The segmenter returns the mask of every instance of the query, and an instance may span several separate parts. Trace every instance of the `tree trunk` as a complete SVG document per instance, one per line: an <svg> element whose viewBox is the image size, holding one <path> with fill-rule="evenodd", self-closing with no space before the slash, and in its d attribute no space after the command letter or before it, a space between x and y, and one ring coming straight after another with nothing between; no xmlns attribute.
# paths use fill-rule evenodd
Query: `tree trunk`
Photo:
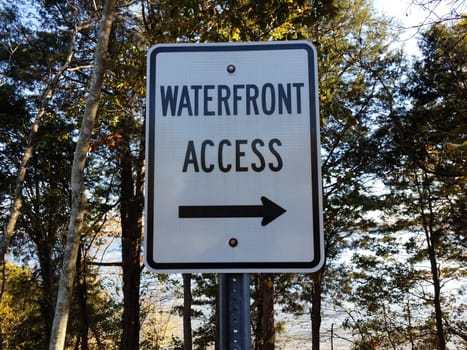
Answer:
<svg viewBox="0 0 467 350"><path fill-rule="evenodd" d="M122 319L123 327L122 337L120 347L121 350L135 350L139 348L139 343L140 321L139 316L140 306L139 302L141 267L140 257L141 249L143 210L144 206L143 201L143 167L142 162L137 165L136 174L136 180L134 177L134 171L130 146L130 138L124 134L120 147L121 192L120 205L122 236L122 258L123 280L123 315Z"/></svg>
<svg viewBox="0 0 467 350"><path fill-rule="evenodd" d="M440 280L435 248L434 235L431 225L426 229L427 241L427 248L430 262L432 277L434 291L434 295L433 302L435 311L436 327L437 349L440 350L445 350L446 346L444 330L443 319L441 304L441 289Z"/></svg>
<svg viewBox="0 0 467 350"><path fill-rule="evenodd" d="M74 154L71 177L72 196L71 201L71 212L60 280L55 313L49 345L49 350L64 350L66 333L76 269L76 264L85 209L84 178L84 171L90 140L96 117L104 73L104 63L115 11L115 0L105 0L103 15L99 31L94 60L94 68L80 131Z"/></svg>
<svg viewBox="0 0 467 350"><path fill-rule="evenodd" d="M75 348L77 350L89 350L88 341L89 325L88 321L87 302L87 294L86 271L86 265L82 255L82 247L79 251L79 255L77 261L77 273L78 273L76 281L77 283L76 296L78 307L78 335Z"/></svg>
<svg viewBox="0 0 467 350"><path fill-rule="evenodd" d="M416 177L416 185L417 185L421 202L420 212L422 220L422 225L425 232L428 256L430 263L434 291L433 303L435 311L436 328L437 350L446 350L446 345L441 304L441 287L437 259L436 247L438 240L437 234L433 231L435 213L432 206L432 199L431 191L427 174L425 173L422 183ZM428 208L429 215L424 211Z"/></svg>
<svg viewBox="0 0 467 350"><path fill-rule="evenodd" d="M144 193L144 141L141 142L137 159L132 153L132 137L133 133L131 125L133 124L132 116L126 116L119 121L119 128L122 138L118 145L118 151L120 166L120 210L122 234L122 259L123 281L123 302L124 306L122 319L123 329L120 347L121 350L135 350L139 348L140 320L140 305L139 301L140 293L141 261L140 262L142 237L143 231Z"/></svg>
<svg viewBox="0 0 467 350"><path fill-rule="evenodd" d="M139 339L140 323L139 316L140 306L139 302L141 269L140 262L141 240L141 229L134 227L134 221L130 219L126 226L122 217L122 247L123 291L123 308L122 323L123 329L120 350L135 350L139 348ZM136 211L136 209L127 208L127 210Z"/></svg>
<svg viewBox="0 0 467 350"><path fill-rule="evenodd" d="M182 274L183 278L184 299L183 314L183 338L184 350L192 350L192 338L191 315L192 300L191 285L191 273Z"/></svg>
<svg viewBox="0 0 467 350"><path fill-rule="evenodd" d="M36 244L38 251L38 256L40 268L40 274L42 279L41 290L42 295L40 305L41 314L44 321L47 334L47 341L49 341L49 337L52 329L53 320L54 316L55 288L56 281L54 276L51 247L50 243L45 239L38 239Z"/></svg>
<svg viewBox="0 0 467 350"><path fill-rule="evenodd" d="M262 321L263 327L263 345L262 350L274 350L275 346L275 336L274 313L274 274L263 274L261 279L262 283L262 291L263 299L262 297L263 309Z"/></svg>
<svg viewBox="0 0 467 350"><path fill-rule="evenodd" d="M322 269L313 274L313 278L312 305L311 315L312 333L312 350L320 350L320 337L321 315L321 295L322 273Z"/></svg>
<svg viewBox="0 0 467 350"><path fill-rule="evenodd" d="M274 313L274 274L261 274L254 274L255 293L253 295L256 312L255 324L253 324L254 337L253 350L272 350L275 346L275 336Z"/></svg>
<svg viewBox="0 0 467 350"><path fill-rule="evenodd" d="M263 299L262 284L261 279L262 281L262 274L254 274L254 281L255 291L253 296L255 309L256 309L256 317L253 324L254 339L253 348L255 350L261 350L263 345L263 325L262 321L263 317Z"/></svg>

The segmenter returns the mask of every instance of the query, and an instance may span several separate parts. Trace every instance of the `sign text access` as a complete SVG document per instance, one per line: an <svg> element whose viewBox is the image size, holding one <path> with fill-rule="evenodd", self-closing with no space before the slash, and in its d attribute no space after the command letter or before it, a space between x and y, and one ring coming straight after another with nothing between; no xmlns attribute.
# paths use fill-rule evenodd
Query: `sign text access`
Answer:
<svg viewBox="0 0 467 350"><path fill-rule="evenodd" d="M231 44L167 44L154 46L148 54L146 144L147 157L145 229L145 250L146 266L157 272L312 272L320 268L324 258L322 223L316 55L314 47L305 41Z"/></svg>

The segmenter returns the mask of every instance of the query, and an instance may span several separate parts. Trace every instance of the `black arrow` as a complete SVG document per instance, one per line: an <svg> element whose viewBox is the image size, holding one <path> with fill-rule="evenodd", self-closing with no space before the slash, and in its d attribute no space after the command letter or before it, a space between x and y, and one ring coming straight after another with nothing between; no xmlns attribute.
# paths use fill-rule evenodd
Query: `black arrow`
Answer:
<svg viewBox="0 0 467 350"><path fill-rule="evenodd" d="M263 196L261 198L262 205L244 205L222 206L179 206L179 218L239 218L262 217L261 225L265 226L287 211L267 198Z"/></svg>

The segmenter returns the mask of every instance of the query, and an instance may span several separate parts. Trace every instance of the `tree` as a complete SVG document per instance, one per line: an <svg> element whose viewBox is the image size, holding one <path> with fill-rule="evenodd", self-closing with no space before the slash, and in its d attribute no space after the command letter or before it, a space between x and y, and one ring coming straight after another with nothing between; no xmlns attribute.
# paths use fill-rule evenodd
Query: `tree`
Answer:
<svg viewBox="0 0 467 350"><path fill-rule="evenodd" d="M431 325L427 319L426 327L432 331L432 346L442 350L446 348L449 324L458 324L457 320L450 320L442 293L443 275L458 280L466 277L465 264L465 227L466 208L464 204L467 194L465 165L466 157L464 151L466 125L465 118L467 107L465 102L466 90L464 82L466 77L464 57L467 48L466 35L467 24L464 19L452 27L444 25L435 25L425 33L420 43L423 57L415 63L413 71L404 87L403 95L410 103L404 102L399 110L391 114L385 124L377 133L385 148L382 159L385 182L392 190L388 198L391 202L397 229L411 231L412 235L406 246L412 264L424 261L429 262L430 270L418 269L425 282L431 281L432 293L422 295L432 306L435 324ZM416 288L423 288L419 283Z"/></svg>
<svg viewBox="0 0 467 350"><path fill-rule="evenodd" d="M143 7L142 18L148 42L214 42L282 40L303 39L307 37L307 28L326 14L332 15L336 6L333 1L325 1L315 0L311 5L306 1L287 2L276 0L266 3L222 0L212 1L176 0L178 1L161 1L157 3L143 1Z"/></svg>
<svg viewBox="0 0 467 350"><path fill-rule="evenodd" d="M83 179L86 157L97 111L104 72L104 66L105 52L108 45L115 9L115 0L106 0L104 7L101 25L95 53L94 72L90 87L83 119L79 136L74 156L71 177L72 198L71 213L63 262L63 271L60 279L56 310L54 320L49 348L51 350L64 348L66 330L71 300L71 295L76 269L77 256L81 232L83 225L85 206L84 183Z"/></svg>
<svg viewBox="0 0 467 350"><path fill-rule="evenodd" d="M433 305L435 312L437 349L446 349L446 329L441 297L441 273L440 264L443 260L462 264L465 260L462 254L458 255L459 244L465 246L465 220L466 208L463 204L467 193L465 178L466 174L465 166L467 158L462 150L462 146L465 142L464 135L467 125L464 118L467 111L465 99L467 92L464 82L466 77L464 57L467 50L467 21L464 20L451 29L443 25L434 26L424 36L421 47L424 57L422 61L417 63L408 90L408 95L414 99L413 108L401 124L412 131L410 142L407 134L402 134L398 144L407 148L405 152L406 157L405 168L408 172L406 178L407 184L413 191L414 216L425 233L426 252L430 263L433 288ZM458 257L450 258L453 253ZM455 222L456 218L462 221Z"/></svg>
<svg viewBox="0 0 467 350"><path fill-rule="evenodd" d="M54 41L48 32L36 32L34 37L30 31L17 19L18 8L13 5L9 8L5 8L5 18L14 23L18 30L15 37L5 38L8 44L3 46L0 60L8 61L11 68L7 67L5 75L11 74L10 79L16 79L35 80L39 80L39 84L35 88L43 88L37 101L38 105L38 110L31 125L25 148L17 173L15 189L11 204L10 213L0 240L0 268L4 263L5 255L19 216L22 204L22 193L28 164L33 154L34 144L41 122L47 111L48 105L59 82L70 65L73 56L75 40L78 33L83 27L76 25L71 33L64 33L60 39ZM40 54L37 66L32 69L32 75L24 69L31 65L23 51L26 44ZM60 40L69 41L65 51L59 50L58 54L50 54L47 49L51 46L56 46ZM57 69L54 65L57 59L64 62ZM45 72L38 69L45 67ZM42 75L37 72L45 73Z"/></svg>
<svg viewBox="0 0 467 350"><path fill-rule="evenodd" d="M81 59L86 56L82 43L75 41L78 27L81 35L88 25L77 25L82 19L81 15L68 16L73 9L64 6L64 1L33 8L35 17L40 11L45 16L36 22L42 24L39 31L34 27L25 25L19 11L14 12L16 22L11 22L10 34L2 38L2 49L16 44L14 51L10 48L9 55L3 56L2 76L8 84L1 87L2 97L1 139L2 147L2 179L2 206L11 198L12 203L19 198L10 195L16 170L20 167L24 145L28 142L30 155L26 164L23 157L24 176L20 188L16 187L21 194L22 210L14 232L9 241L9 250L17 260L29 265L40 286L38 298L41 322L45 327L41 341L48 343L53 321L57 282L61 263L67 216L69 215L69 178L72 155L74 120L68 114L79 108L80 88L70 90L70 80L77 77L72 74L80 69L76 60L70 61L71 57L76 58L76 49ZM80 263L77 293L79 312L73 308L72 313L79 316L78 327L71 327L70 338L75 337L77 328L82 335L76 339L85 346L88 339L83 340L89 327L94 331L99 330L91 320L97 318L85 301L90 290L85 283L85 258ZM35 124L39 115L42 127L34 131L34 137L31 141L30 125ZM29 92L27 100L19 99L16 95L24 94L24 90ZM7 222L6 214L2 212L2 222ZM62 20L65 18L75 18L72 23ZM63 67L60 63L63 59L67 62ZM47 97L40 89L48 91ZM58 69L60 74L53 76ZM59 71L66 65L65 71ZM74 97L79 102L72 102Z"/></svg>
<svg viewBox="0 0 467 350"><path fill-rule="evenodd" d="M23 269L14 265L6 264L6 269L8 273L3 297L0 303L0 316L2 320L2 329L1 348L10 349L19 349L44 348L46 344L46 339L43 335L46 330L41 318L40 307L40 298L41 294L39 281L35 279L31 271L27 269Z"/></svg>
<svg viewBox="0 0 467 350"><path fill-rule="evenodd" d="M184 350L192 350L192 327L191 323L192 305L192 295L191 282L192 276L189 272L182 275L183 279L184 298L183 309L183 338Z"/></svg>
<svg viewBox="0 0 467 350"><path fill-rule="evenodd" d="M26 100L19 95L13 86L9 85L0 85L0 143L1 147L0 160L0 198L2 223L7 222L9 209L6 204L10 190L14 185L14 175L10 170L14 167L18 160L9 156L19 154L24 136L25 131L23 126L28 124L29 117L26 106ZM3 294L6 278L6 266L4 258L0 257L0 266L2 278L0 284L0 302ZM5 255L7 244L4 233L0 238L2 247L0 255ZM1 334L1 326L0 328L0 336Z"/></svg>
<svg viewBox="0 0 467 350"><path fill-rule="evenodd" d="M264 274L253 274L254 288L252 295L254 302L253 307L255 311L253 314L252 320L254 336L253 349L274 349L275 345L275 321L274 312L275 292L274 288L278 276L270 273Z"/></svg>
<svg viewBox="0 0 467 350"><path fill-rule="evenodd" d="M309 305L312 322L312 337L313 349L320 349L321 306L324 295L333 295L340 287L333 284L344 271L335 262L348 243L348 237L352 234L362 234L374 225L365 215L370 210L374 209L378 202L371 192L371 186L375 179L372 175L372 160L378 146L372 141L372 127L376 116L392 109L393 87L399 76L396 68L400 61L400 54L390 50L392 35L389 31L387 21L374 17L369 1L351 1L341 3L334 17L322 22L316 22L309 30L318 52L318 67L320 99L323 194L323 202L326 263L324 267L312 276L300 276L301 298L305 305ZM303 306L296 310L301 313Z"/></svg>
<svg viewBox="0 0 467 350"><path fill-rule="evenodd" d="M123 285L123 304L121 350L137 349L139 345L140 323L140 283L142 267L141 250L143 231L144 187L144 159L145 155L144 134L145 55L146 51L138 44L143 40L138 30L138 20L130 11L124 12L124 8L120 8L120 15L114 22L109 45L109 54L113 59L108 62L109 73L104 81L105 94L103 97L101 113L102 117L98 124L99 135L95 141L96 151L103 160L107 173L114 177L115 183L109 185L110 191L114 191L120 213Z"/></svg>
<svg viewBox="0 0 467 350"><path fill-rule="evenodd" d="M2 11L2 23L8 30L2 31L2 49L0 54L2 62L2 80L15 87L17 94L27 95L27 104L28 116L22 125L30 131L10 129L5 144L16 144L20 149L14 153L10 147L6 148L5 158L9 158L8 173L17 171L14 195L9 189L1 190L12 203L12 210L5 222L3 254L7 248L21 260L34 259L38 261L33 269L41 281L41 307L42 323L46 325L46 338L50 335L53 318L58 270L62 257L65 218L69 213L69 174L72 151L73 118L66 118L79 108L82 89L78 85L76 89L70 88L70 81L76 81L85 69L80 65L88 52L87 40L80 40L89 28L86 6L76 3L71 7L68 1L46 2L35 2L31 4L21 1L14 4L5 5L5 12ZM7 113L7 124L22 121L15 118L15 114ZM19 208L18 203L22 204L22 215L16 220ZM23 154L22 160L17 160L17 154ZM39 129L39 123L44 127Z"/></svg>
<svg viewBox="0 0 467 350"><path fill-rule="evenodd" d="M41 277L42 297L42 305L41 310L48 337L52 326L58 271L57 266L61 263L62 251L64 242L63 238L66 231L66 219L69 214L69 209L67 205L69 197L69 174L71 159L72 144L68 136L70 125L59 119L45 117L42 122L44 128L39 130L35 144L34 158L30 160L28 175L23 185L25 195L21 218L18 223L18 229L15 238L15 247L11 250L19 257L26 252L24 248L28 246L27 242L31 242L31 255L36 257L38 264L37 274Z"/></svg>

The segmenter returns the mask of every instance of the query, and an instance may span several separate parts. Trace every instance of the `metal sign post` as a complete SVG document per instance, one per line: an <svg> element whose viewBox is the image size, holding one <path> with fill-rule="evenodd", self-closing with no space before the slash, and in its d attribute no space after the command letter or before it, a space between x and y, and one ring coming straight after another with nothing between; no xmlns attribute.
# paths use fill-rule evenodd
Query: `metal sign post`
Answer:
<svg viewBox="0 0 467 350"><path fill-rule="evenodd" d="M221 273L219 276L219 319L218 323L219 331L219 349L226 350L251 350L250 312L249 273L235 274L227 274Z"/></svg>

